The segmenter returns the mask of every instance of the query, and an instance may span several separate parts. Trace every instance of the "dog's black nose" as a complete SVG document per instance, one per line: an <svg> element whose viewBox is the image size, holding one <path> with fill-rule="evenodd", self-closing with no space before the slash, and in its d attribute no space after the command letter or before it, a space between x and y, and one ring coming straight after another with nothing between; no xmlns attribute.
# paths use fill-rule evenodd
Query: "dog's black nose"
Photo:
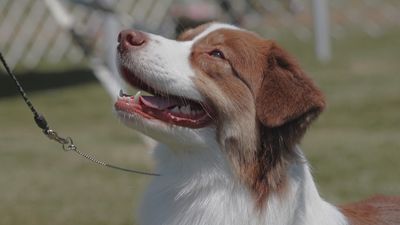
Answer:
<svg viewBox="0 0 400 225"><path fill-rule="evenodd" d="M139 31L133 30L124 30L120 32L118 36L118 42L121 46L125 48L138 47L143 45L146 41L146 35L143 33Z"/></svg>

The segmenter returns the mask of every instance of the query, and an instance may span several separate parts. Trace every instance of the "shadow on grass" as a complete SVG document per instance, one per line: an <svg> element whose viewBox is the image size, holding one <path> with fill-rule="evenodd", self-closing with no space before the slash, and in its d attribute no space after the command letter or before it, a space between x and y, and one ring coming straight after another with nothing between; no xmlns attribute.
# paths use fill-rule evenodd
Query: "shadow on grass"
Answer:
<svg viewBox="0 0 400 225"><path fill-rule="evenodd" d="M96 78L90 70L80 69L72 70L58 72L30 72L18 74L15 74L26 92L30 93L43 90L82 84L96 81ZM19 94L13 81L9 76L3 72L0 72L0 99L3 98L12 96L19 95Z"/></svg>

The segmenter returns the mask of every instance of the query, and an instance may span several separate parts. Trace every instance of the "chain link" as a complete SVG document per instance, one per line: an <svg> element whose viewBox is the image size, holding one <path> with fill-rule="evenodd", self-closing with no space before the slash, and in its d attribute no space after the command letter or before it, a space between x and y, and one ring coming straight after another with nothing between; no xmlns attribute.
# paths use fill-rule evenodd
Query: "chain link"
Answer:
<svg viewBox="0 0 400 225"><path fill-rule="evenodd" d="M19 82L16 77L11 71L6 62L1 52L0 53L0 59L10 77L11 77L16 85L17 89L21 95L24 100L26 104L32 112L34 116L34 119L38 127L42 129L43 133L50 139L55 141L62 145L63 151L73 151L83 157L91 161L100 165L108 167L122 171L134 173L138 174L156 176L160 176L159 174L146 172L124 168L109 164L98 160L94 157L86 153L82 152L78 150L77 146L75 146L72 138L68 137L64 138L58 135L56 131L50 129L43 115L39 114L27 96L22 86Z"/></svg>
<svg viewBox="0 0 400 225"><path fill-rule="evenodd" d="M61 144L64 151L73 151L77 150L77 148L74 144L73 141L74 140L70 137L63 138L58 135L54 130L48 129L49 130L44 130L45 135L50 139L55 141Z"/></svg>
<svg viewBox="0 0 400 225"><path fill-rule="evenodd" d="M44 130L45 135L50 139L55 141L61 144L64 151L73 151L79 155L97 164L115 169L123 171L135 173L145 175L159 176L159 174L146 172L119 167L111 164L108 164L102 161L98 160L94 157L90 155L79 150L78 150L77 146L74 145L72 137L68 137L64 138L58 135L54 130L48 129L49 130Z"/></svg>

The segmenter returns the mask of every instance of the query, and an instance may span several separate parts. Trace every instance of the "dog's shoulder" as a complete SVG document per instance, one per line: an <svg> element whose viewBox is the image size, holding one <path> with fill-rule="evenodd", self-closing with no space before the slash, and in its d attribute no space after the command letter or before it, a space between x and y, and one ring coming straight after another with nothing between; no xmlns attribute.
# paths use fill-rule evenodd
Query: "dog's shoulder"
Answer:
<svg viewBox="0 0 400 225"><path fill-rule="evenodd" d="M362 201L341 206L340 207L341 210L348 219L351 225L400 225L400 196L388 196L378 195Z"/></svg>

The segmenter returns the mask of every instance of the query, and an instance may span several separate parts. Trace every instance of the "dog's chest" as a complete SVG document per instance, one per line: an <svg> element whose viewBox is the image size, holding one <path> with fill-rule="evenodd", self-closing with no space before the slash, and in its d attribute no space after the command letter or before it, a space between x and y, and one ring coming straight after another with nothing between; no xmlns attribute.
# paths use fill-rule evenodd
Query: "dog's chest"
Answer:
<svg viewBox="0 0 400 225"><path fill-rule="evenodd" d="M177 187L165 186L162 191L157 181L153 182L146 194L140 212L140 225L152 225L156 224L171 225L209 225L213 224L218 225L260 224L254 213L254 205L250 204L252 202L247 191L234 185L230 187L223 183L216 181L212 187L203 187L197 188L192 186L202 184L190 184L185 188L180 189Z"/></svg>
<svg viewBox="0 0 400 225"><path fill-rule="evenodd" d="M320 198L308 168L307 164L294 165L288 172L289 178L285 193L271 193L268 197L265 207L261 210L256 206L254 198L246 187L236 179L223 158L206 151L204 156L190 154L187 158L179 159L158 148L156 158L158 165L158 171L164 171L164 175L154 178L147 189L138 214L138 225L263 225L343 225L347 224L338 210Z"/></svg>
<svg viewBox="0 0 400 225"><path fill-rule="evenodd" d="M140 225L157 225L161 224L166 225L213 225L260 224L255 221L251 223L254 205L248 190L238 183L234 178L229 166L219 150L201 149L191 150L192 154L182 155L177 156L176 152L160 147L154 151L157 164L157 169L163 175L152 180L149 186L146 190L138 215Z"/></svg>

